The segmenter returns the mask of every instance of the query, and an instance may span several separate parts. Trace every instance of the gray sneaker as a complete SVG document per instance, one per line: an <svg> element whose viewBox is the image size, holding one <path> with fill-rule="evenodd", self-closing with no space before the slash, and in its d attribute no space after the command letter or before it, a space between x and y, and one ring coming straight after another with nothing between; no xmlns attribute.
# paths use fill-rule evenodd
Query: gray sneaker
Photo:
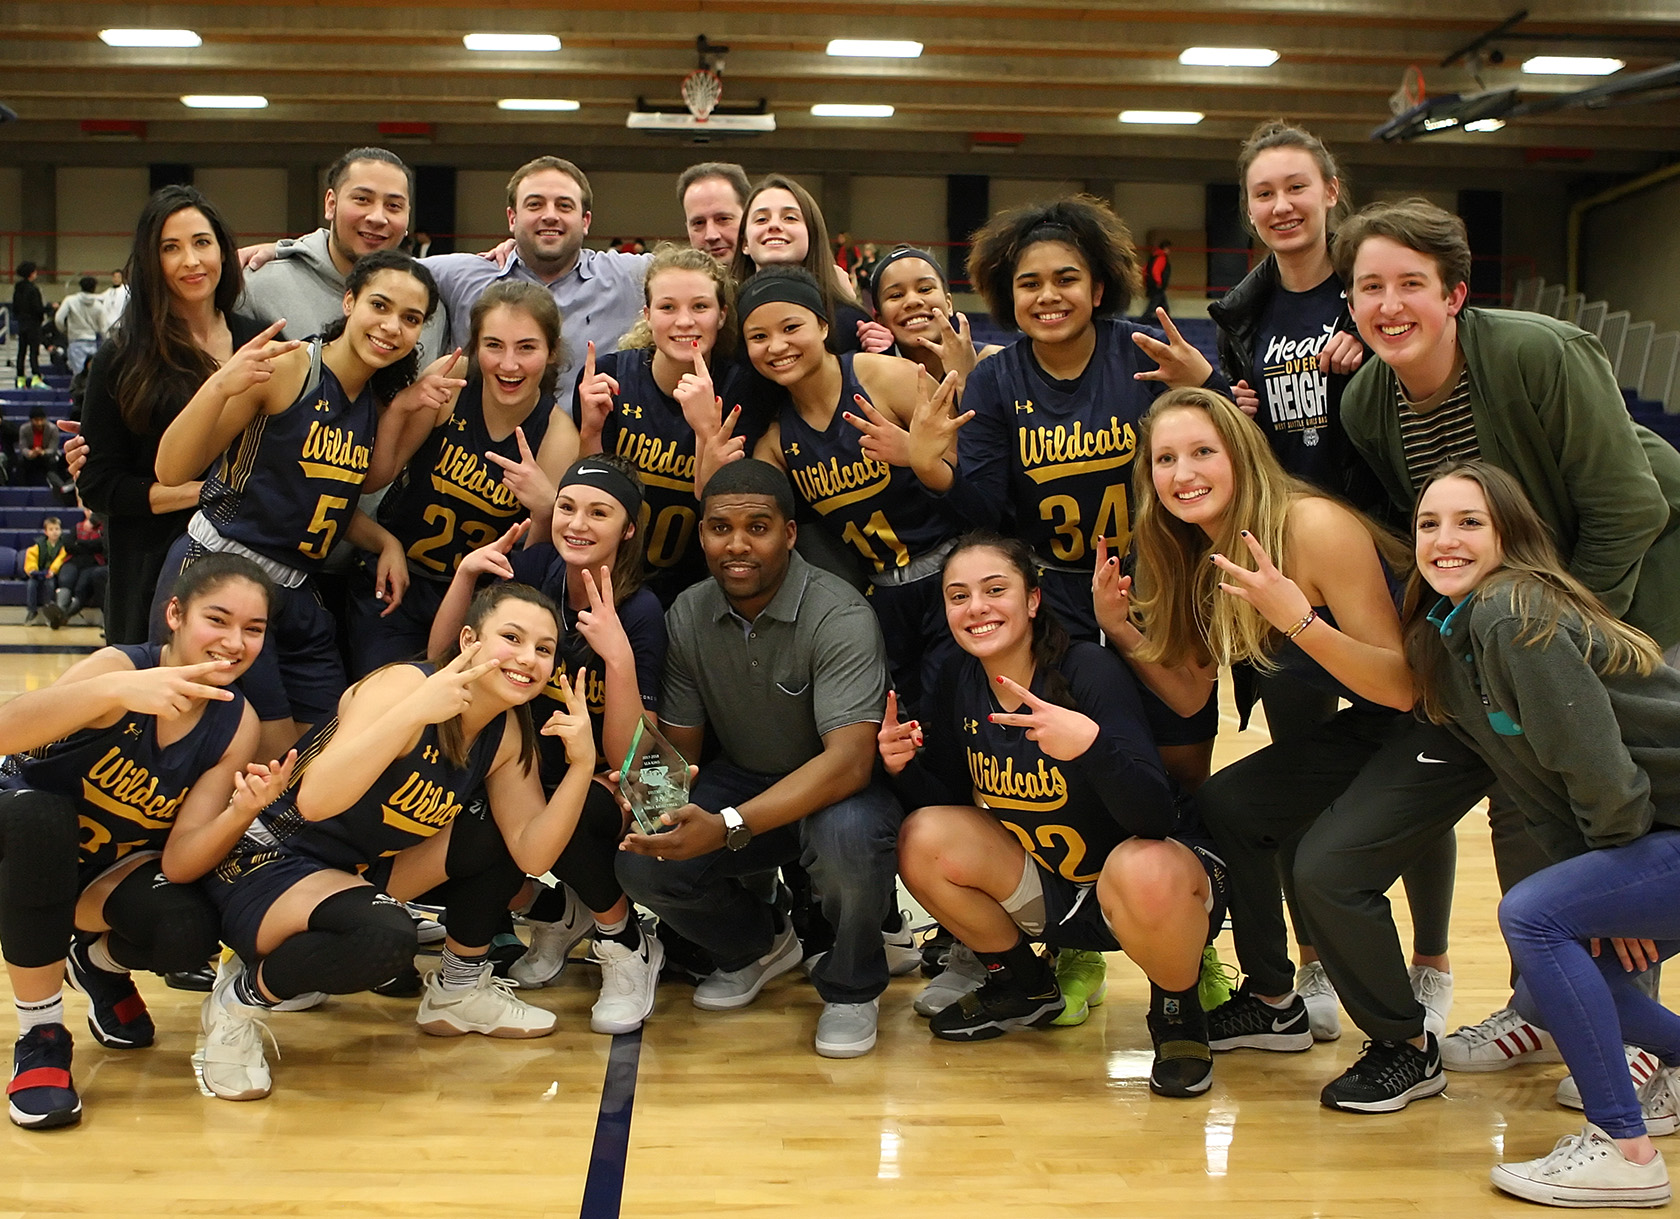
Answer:
<svg viewBox="0 0 1680 1219"><path fill-rule="evenodd" d="M854 1058L865 1054L875 1047L877 1035L878 999L864 1003L826 1003L819 1021L815 1039L815 1048L819 1055L828 1058Z"/></svg>
<svg viewBox="0 0 1680 1219"><path fill-rule="evenodd" d="M717 970L696 986L693 998L694 1006L703 1010L718 1011L738 1009L750 1005L768 981L800 965L802 958L802 949L790 919L766 954L743 968L731 971Z"/></svg>
<svg viewBox="0 0 1680 1219"><path fill-rule="evenodd" d="M531 935L528 950L509 969L508 976L517 987L528 989L544 988L557 982L565 968L573 947L593 932L595 924L592 916L576 893L562 884L566 899L565 914L560 920L549 922L525 919Z"/></svg>
<svg viewBox="0 0 1680 1219"><path fill-rule="evenodd" d="M932 979L913 1002L913 1009L919 1015L930 1017L978 989L986 974L985 968L966 945L956 942L948 953L943 971Z"/></svg>

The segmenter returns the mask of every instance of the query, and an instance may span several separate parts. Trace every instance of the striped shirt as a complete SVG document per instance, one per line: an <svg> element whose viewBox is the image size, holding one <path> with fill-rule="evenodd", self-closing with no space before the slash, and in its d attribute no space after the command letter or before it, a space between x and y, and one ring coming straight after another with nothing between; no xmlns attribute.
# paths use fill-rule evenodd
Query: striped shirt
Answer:
<svg viewBox="0 0 1680 1219"><path fill-rule="evenodd" d="M1480 456L1471 405L1470 380L1466 368L1461 373L1452 391L1437 409L1419 414L1396 383L1401 439L1408 475L1414 488L1419 488L1431 471L1446 461L1475 459Z"/></svg>

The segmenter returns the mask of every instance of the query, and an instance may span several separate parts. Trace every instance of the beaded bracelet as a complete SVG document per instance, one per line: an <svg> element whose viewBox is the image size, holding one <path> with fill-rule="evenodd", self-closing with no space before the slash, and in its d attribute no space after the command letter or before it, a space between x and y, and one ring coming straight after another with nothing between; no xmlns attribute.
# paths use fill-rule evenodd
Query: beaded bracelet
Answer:
<svg viewBox="0 0 1680 1219"><path fill-rule="evenodd" d="M1313 622L1318 618L1316 610L1309 608L1307 614L1289 629L1283 632L1285 639L1293 640Z"/></svg>

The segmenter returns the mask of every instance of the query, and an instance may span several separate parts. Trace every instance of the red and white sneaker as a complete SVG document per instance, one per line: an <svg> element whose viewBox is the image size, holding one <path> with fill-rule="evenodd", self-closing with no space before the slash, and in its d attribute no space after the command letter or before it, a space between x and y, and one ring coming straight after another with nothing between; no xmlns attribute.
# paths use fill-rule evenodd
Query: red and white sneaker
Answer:
<svg viewBox="0 0 1680 1219"><path fill-rule="evenodd" d="M1636 1090L1643 1088L1662 1068L1662 1062L1647 1051L1630 1044L1624 1044L1624 1052L1631 1078ZM1578 1087L1570 1074L1560 1081L1556 1091L1556 1100L1560 1105L1577 1110L1584 1108Z"/></svg>
<svg viewBox="0 0 1680 1219"><path fill-rule="evenodd" d="M1561 1056L1550 1034L1529 1022L1511 1008L1503 1008L1493 1013L1478 1025L1461 1027L1441 1040L1440 1044L1443 1066L1448 1070L1466 1072L1489 1072L1502 1070L1523 1062L1559 1062Z"/></svg>

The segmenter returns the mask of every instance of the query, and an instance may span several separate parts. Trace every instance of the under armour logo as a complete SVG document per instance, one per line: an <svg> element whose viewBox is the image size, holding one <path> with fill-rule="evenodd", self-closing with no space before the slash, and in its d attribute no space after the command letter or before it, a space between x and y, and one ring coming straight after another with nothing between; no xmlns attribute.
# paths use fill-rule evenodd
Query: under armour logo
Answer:
<svg viewBox="0 0 1680 1219"><path fill-rule="evenodd" d="M974 719L965 717L963 721L963 725L964 731L972 735L977 735L978 725L978 721Z"/></svg>
<svg viewBox="0 0 1680 1219"><path fill-rule="evenodd" d="M129 723L124 730L124 735L139 738L142 734L142 727L137 723Z"/></svg>
<svg viewBox="0 0 1680 1219"><path fill-rule="evenodd" d="M320 412L331 412L331 406L328 400L323 396L314 403L313 409Z"/></svg>
<svg viewBox="0 0 1680 1219"><path fill-rule="evenodd" d="M465 419L457 415L452 421L452 425L456 431L463 432L467 429L467 423Z"/></svg>
<svg viewBox="0 0 1680 1219"><path fill-rule="evenodd" d="M622 412L628 417L638 419L643 418L643 409L641 406L624 403L621 408Z"/></svg>
<svg viewBox="0 0 1680 1219"><path fill-rule="evenodd" d="M422 751L422 756L426 761L434 764L438 762L439 758L439 752L435 746L428 745Z"/></svg>
<svg viewBox="0 0 1680 1219"><path fill-rule="evenodd" d="M1024 402L1017 400L1015 403L1015 408L1018 413L1034 413L1034 405L1032 401L1028 400Z"/></svg>
<svg viewBox="0 0 1680 1219"><path fill-rule="evenodd" d="M789 445L788 451L791 456L798 457L800 454L800 445L796 442L794 442Z"/></svg>

